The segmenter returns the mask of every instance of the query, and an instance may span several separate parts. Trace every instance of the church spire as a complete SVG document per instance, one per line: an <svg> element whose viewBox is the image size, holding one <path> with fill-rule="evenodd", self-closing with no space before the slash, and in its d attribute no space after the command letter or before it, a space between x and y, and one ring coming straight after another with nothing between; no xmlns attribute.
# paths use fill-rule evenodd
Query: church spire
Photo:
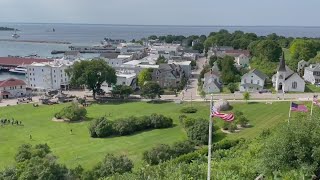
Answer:
<svg viewBox="0 0 320 180"><path fill-rule="evenodd" d="M284 52L282 52L282 57L281 55L280 63L278 69L278 71L286 71L285 59Z"/></svg>

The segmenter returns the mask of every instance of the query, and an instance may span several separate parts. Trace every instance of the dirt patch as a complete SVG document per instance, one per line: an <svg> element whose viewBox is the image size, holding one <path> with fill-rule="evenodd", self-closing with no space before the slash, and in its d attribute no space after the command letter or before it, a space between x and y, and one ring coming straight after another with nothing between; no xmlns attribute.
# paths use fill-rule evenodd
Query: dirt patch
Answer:
<svg viewBox="0 0 320 180"><path fill-rule="evenodd" d="M54 117L53 119L52 117L52 121L57 122L69 122L67 120L63 119L58 119Z"/></svg>

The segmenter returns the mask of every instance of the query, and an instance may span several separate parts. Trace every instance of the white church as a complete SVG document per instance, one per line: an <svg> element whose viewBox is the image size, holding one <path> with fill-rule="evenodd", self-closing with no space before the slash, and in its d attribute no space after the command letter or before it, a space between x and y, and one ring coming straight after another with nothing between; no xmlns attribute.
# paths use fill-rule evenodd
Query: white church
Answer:
<svg viewBox="0 0 320 180"><path fill-rule="evenodd" d="M287 66L286 67L284 54L283 52L281 59L280 58L280 63L276 74L274 76L273 74L272 80L273 86L277 92L304 92L305 90L305 82L298 74L293 71Z"/></svg>

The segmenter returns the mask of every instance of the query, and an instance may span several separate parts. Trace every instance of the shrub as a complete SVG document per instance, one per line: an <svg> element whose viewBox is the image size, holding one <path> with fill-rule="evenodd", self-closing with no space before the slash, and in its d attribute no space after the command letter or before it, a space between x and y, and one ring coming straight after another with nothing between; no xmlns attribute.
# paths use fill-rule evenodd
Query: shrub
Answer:
<svg viewBox="0 0 320 180"><path fill-rule="evenodd" d="M203 119L199 119L195 120L193 125L187 128L187 133L189 140L190 140L199 145L207 144L208 142L208 136L209 124L207 120Z"/></svg>
<svg viewBox="0 0 320 180"><path fill-rule="evenodd" d="M180 115L179 117L179 121L182 125L184 122L184 120L188 117L185 115Z"/></svg>
<svg viewBox="0 0 320 180"><path fill-rule="evenodd" d="M78 103L72 103L72 104L66 107L65 107L59 112L55 114L55 117L59 119L63 119L61 118L67 119L71 121L79 121L85 118L87 113L86 109L84 107L80 107Z"/></svg>
<svg viewBox="0 0 320 180"><path fill-rule="evenodd" d="M192 142L188 141L184 141L182 142L178 142L176 143L171 146L165 144L161 144L154 147L150 150L143 153L143 160L145 160L148 164L153 165L160 164L158 163L164 162L173 158L174 158L178 157L184 154L190 153L190 152L194 151L194 145Z"/></svg>
<svg viewBox="0 0 320 180"><path fill-rule="evenodd" d="M103 160L103 161L99 163L93 168L92 173L94 177L94 179L98 179L100 178L107 177L116 173L121 174L125 173L126 172L131 172L133 167L133 162L127 157L123 155L119 156L116 156L111 154L107 154Z"/></svg>
<svg viewBox="0 0 320 180"><path fill-rule="evenodd" d="M237 119L237 123L242 127L246 127L247 126L249 121L246 117L242 115L243 116L239 116Z"/></svg>
<svg viewBox="0 0 320 180"><path fill-rule="evenodd" d="M135 132L150 129L154 129L167 128L172 126L173 125L173 121L171 118L156 114L153 114L149 116L136 117L132 116L127 118L123 118L113 121L109 121L105 118L104 117L100 118L97 119L92 122L89 127L89 132L91 137L105 137L113 135L120 135L120 136L133 134Z"/></svg>
<svg viewBox="0 0 320 180"><path fill-rule="evenodd" d="M186 118L182 123L184 127L184 128L188 128L194 125L196 120L197 119L191 118Z"/></svg>
<svg viewBox="0 0 320 180"><path fill-rule="evenodd" d="M237 128L236 123L232 122L224 122L223 126L223 130L228 130L230 132L234 132Z"/></svg>
<svg viewBox="0 0 320 180"><path fill-rule="evenodd" d="M197 109L193 107L187 107L183 108L179 111L182 113L196 113L197 111Z"/></svg>

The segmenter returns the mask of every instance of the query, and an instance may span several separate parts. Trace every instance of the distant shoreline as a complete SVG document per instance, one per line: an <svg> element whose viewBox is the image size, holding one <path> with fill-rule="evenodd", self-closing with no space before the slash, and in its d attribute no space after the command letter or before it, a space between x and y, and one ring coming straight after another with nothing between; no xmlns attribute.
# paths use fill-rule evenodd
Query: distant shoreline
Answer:
<svg viewBox="0 0 320 180"><path fill-rule="evenodd" d="M6 27L0 27L0 31L16 31L14 30L19 31L18 29Z"/></svg>
<svg viewBox="0 0 320 180"><path fill-rule="evenodd" d="M30 40L24 40L8 39L0 39L0 42L20 42L33 43L37 43L52 44L71 44L70 42L56 41L46 41Z"/></svg>

